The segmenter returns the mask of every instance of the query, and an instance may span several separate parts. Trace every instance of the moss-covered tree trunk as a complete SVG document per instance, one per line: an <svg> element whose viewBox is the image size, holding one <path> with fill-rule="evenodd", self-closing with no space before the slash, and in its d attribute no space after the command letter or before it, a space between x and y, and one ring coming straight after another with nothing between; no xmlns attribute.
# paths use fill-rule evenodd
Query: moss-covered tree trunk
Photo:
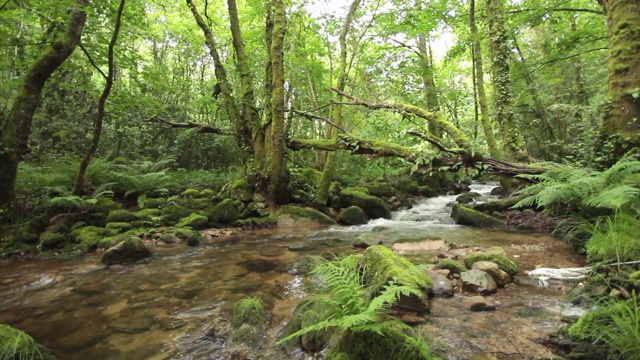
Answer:
<svg viewBox="0 0 640 360"><path fill-rule="evenodd" d="M16 182L19 162L28 149L28 141L31 129L33 116L39 105L43 87L52 74L73 52L80 40L86 19L86 14L82 7L87 4L87 0L77 0L77 7L71 11L66 30L58 30L54 40L44 52L38 56L28 69L21 83L18 95L14 102L13 107L1 130L0 159L0 207L12 203L15 198Z"/></svg>
<svg viewBox="0 0 640 360"><path fill-rule="evenodd" d="M339 37L340 51L340 57L338 79L338 88L341 92L345 90L346 86L346 80L348 75L347 60L347 48L346 39L356 12L360 4L361 0L354 0L351 4L348 12L343 23ZM320 183L316 192L315 203L322 205L326 205L329 195L330 186L335 174L335 170L337 166L337 152L330 152L327 156ZM337 103L332 109L332 123L340 125L342 122L342 105L338 103L342 102L342 95L338 92ZM338 136L338 129L333 126L329 128L328 137L335 140Z"/></svg>
<svg viewBox="0 0 640 360"><path fill-rule="evenodd" d="M608 103L605 110L601 132L603 156L607 166L613 163L629 149L640 146L640 137L638 133L640 127L640 0L600 0L607 12L609 33L608 82Z"/></svg>
<svg viewBox="0 0 640 360"><path fill-rule="evenodd" d="M499 126L506 158L511 161L521 161L525 159L526 155L524 151L524 142L520 131L515 121L513 110L509 67L510 59L510 50L508 44L507 30L506 28L507 20L504 9L505 5L505 0L486 0L486 12L489 24L490 49L492 64L491 68L494 88L494 95L496 106L496 119Z"/></svg>
<svg viewBox="0 0 640 360"><path fill-rule="evenodd" d="M115 22L114 31L108 47L108 69L105 86L99 100L97 113L91 145L82 159L74 184L73 192L77 195L82 195L88 191L85 175L86 170L98 148L102 131L106 101L110 94L114 82L115 72L115 47L120 30L126 0L120 0Z"/></svg>
<svg viewBox="0 0 640 360"><path fill-rule="evenodd" d="M497 158L501 158L501 153L497 144L491 120L489 116L489 112L487 98L484 83L484 78L483 59L480 38L475 20L475 0L470 0L469 24L472 36L473 58L473 66L475 70L476 78L476 86L478 97L478 101L480 109L480 118L488 148L490 156Z"/></svg>
<svg viewBox="0 0 640 360"><path fill-rule="evenodd" d="M272 0L273 12L273 26L270 53L270 60L272 72L271 113L271 123L270 130L271 146L267 154L268 176L268 202L273 211L277 206L289 202L288 179L288 172L286 167L285 158L286 145L284 136L285 116L284 43L286 28L286 8L283 0Z"/></svg>

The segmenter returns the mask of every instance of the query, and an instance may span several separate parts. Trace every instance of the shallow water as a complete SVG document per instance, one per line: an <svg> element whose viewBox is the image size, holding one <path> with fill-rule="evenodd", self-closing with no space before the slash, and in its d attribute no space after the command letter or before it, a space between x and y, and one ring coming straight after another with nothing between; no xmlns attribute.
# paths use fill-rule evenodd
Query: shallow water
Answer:
<svg viewBox="0 0 640 360"><path fill-rule="evenodd" d="M234 303L247 296L261 296L271 312L270 330L262 336L267 344L272 344L297 303L305 296L305 276L313 256L357 252L349 243L361 233L375 231L390 240L440 238L458 246L503 246L524 271L538 266L553 267L579 267L581 259L565 244L545 236L473 229L452 224L447 206L456 196L425 200L411 209L395 213L393 220L377 220L360 227L335 227L327 229L280 229L240 232L227 238L221 243L204 245L196 248L174 247L156 247L153 258L135 265L106 267L99 264L99 254L71 261L40 260L0 264L0 323L7 323L30 333L61 359L244 359L269 359L306 358L304 354L286 352L267 345L262 350L229 346L223 335L228 329ZM544 289L520 275L522 281L509 285L492 297L497 305L497 311L484 313L471 312L462 306L462 293L448 299L433 299L430 319L423 327L434 340L435 347L443 352L448 359L470 359L545 357L551 352L537 342L560 327L560 317L582 311L568 305L563 295L567 288L559 283ZM407 254L413 261L422 261L433 255ZM486 195L492 187L476 185L473 189Z"/></svg>

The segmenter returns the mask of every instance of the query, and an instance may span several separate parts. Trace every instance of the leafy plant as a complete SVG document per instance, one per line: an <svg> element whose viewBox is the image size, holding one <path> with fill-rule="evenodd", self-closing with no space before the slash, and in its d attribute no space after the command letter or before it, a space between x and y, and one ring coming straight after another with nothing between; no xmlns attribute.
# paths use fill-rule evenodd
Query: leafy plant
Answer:
<svg viewBox="0 0 640 360"><path fill-rule="evenodd" d="M0 324L0 360L27 360L44 359L44 356L39 345L27 334L24 332L7 325Z"/></svg>
<svg viewBox="0 0 640 360"><path fill-rule="evenodd" d="M362 267L357 256L353 255L339 259L319 263L311 273L319 277L318 293L308 305L315 309L322 308L322 312L305 311L301 323L304 327L282 338L278 343L281 344L305 335L320 336L324 334L335 334L338 340L334 342L327 354L327 359L350 358L379 358L384 355L390 359L428 359L433 358L424 339L412 336L413 329L391 314L389 310L402 295L422 295L421 290L412 286L400 285L401 278L384 285L381 290L376 286L368 286L365 282L367 269ZM305 319L306 314L311 314L315 317L311 322ZM322 318L315 315L319 313L323 314Z"/></svg>
<svg viewBox="0 0 640 360"><path fill-rule="evenodd" d="M247 297L239 301L235 306L232 324L234 327L238 327L244 324L258 325L262 323L266 320L266 315L261 297Z"/></svg>

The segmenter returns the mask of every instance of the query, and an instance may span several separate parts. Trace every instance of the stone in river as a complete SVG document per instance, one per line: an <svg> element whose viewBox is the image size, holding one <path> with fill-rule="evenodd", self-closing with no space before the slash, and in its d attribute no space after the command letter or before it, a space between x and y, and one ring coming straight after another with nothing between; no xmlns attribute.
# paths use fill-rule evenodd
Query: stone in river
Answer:
<svg viewBox="0 0 640 360"><path fill-rule="evenodd" d="M463 298L463 305L473 311L491 311L496 309L496 306L494 302L481 296L474 296L470 297Z"/></svg>
<svg viewBox="0 0 640 360"><path fill-rule="evenodd" d="M461 273L461 279L463 286L464 291L472 292L476 292L482 295L487 295L495 293L497 290L497 284L490 275L485 272L478 270L472 270Z"/></svg>
<svg viewBox="0 0 640 360"><path fill-rule="evenodd" d="M490 275L495 281L498 285L503 286L511 282L511 276L504 271L500 269L499 265L495 263L487 261L479 261L472 264L472 269L483 271Z"/></svg>

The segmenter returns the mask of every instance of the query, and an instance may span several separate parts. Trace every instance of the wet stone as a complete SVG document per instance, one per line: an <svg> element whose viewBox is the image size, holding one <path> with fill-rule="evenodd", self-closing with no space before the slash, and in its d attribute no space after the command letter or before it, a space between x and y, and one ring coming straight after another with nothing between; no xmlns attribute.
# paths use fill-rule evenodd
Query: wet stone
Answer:
<svg viewBox="0 0 640 360"><path fill-rule="evenodd" d="M96 281L93 282L87 283L86 283L73 288L73 291L79 294L86 295L94 295L104 293L104 286L100 283Z"/></svg>
<svg viewBox="0 0 640 360"><path fill-rule="evenodd" d="M260 259L248 259L237 263L237 265L242 267L252 272L266 272L274 270L278 266L278 262L272 260Z"/></svg>
<svg viewBox="0 0 640 360"><path fill-rule="evenodd" d="M301 243L297 244L293 244L288 246L288 249L291 251L299 252L310 251L314 250L314 248L304 243Z"/></svg>
<svg viewBox="0 0 640 360"><path fill-rule="evenodd" d="M473 296L471 297L467 297L463 299L463 303L465 307L473 311L491 311L496 309L495 303L492 301L481 296Z"/></svg>
<svg viewBox="0 0 640 360"><path fill-rule="evenodd" d="M163 318L158 321L158 322L160 329L164 331L169 331L173 330L178 329L188 324L184 321L179 319L169 318Z"/></svg>
<svg viewBox="0 0 640 360"><path fill-rule="evenodd" d="M257 280L251 281L244 280L232 287L230 290L233 293L249 293L247 294L253 293L257 291L265 285L265 282L261 280Z"/></svg>
<svg viewBox="0 0 640 360"><path fill-rule="evenodd" d="M107 323L102 321L104 319L94 318L87 321L87 319L79 319L75 320L84 322L76 331L58 340L58 345L64 349L73 350L78 350L90 347L110 335L110 331Z"/></svg>
<svg viewBox="0 0 640 360"><path fill-rule="evenodd" d="M275 257L283 255L286 251L284 247L277 247L273 246L275 247L271 247L259 250L259 255L265 257Z"/></svg>
<svg viewBox="0 0 640 360"><path fill-rule="evenodd" d="M155 324L154 316L148 313L137 311L133 311L129 309L125 309L118 314L118 316L111 320L109 326L115 331L133 334L140 333L147 331Z"/></svg>
<svg viewBox="0 0 640 360"><path fill-rule="evenodd" d="M499 286L503 286L511 282L511 277L504 271L500 269L498 264L492 262L486 261L478 261L472 264L472 269L473 269L482 271L490 275Z"/></svg>
<svg viewBox="0 0 640 360"><path fill-rule="evenodd" d="M433 295L437 297L453 297L453 285L451 281L447 277L446 273L450 272L447 270L443 271L431 270L427 272L429 276L433 281L433 285L432 290Z"/></svg>
<svg viewBox="0 0 640 360"><path fill-rule="evenodd" d="M205 288L204 284L200 286L196 286L185 288L181 288L176 290L173 294L176 298L184 300L192 299L205 289Z"/></svg>
<svg viewBox="0 0 640 360"><path fill-rule="evenodd" d="M485 272L478 270L471 270L461 273L461 279L463 286L464 291L472 292L476 292L482 295L488 295L497 292L497 284L490 275Z"/></svg>

